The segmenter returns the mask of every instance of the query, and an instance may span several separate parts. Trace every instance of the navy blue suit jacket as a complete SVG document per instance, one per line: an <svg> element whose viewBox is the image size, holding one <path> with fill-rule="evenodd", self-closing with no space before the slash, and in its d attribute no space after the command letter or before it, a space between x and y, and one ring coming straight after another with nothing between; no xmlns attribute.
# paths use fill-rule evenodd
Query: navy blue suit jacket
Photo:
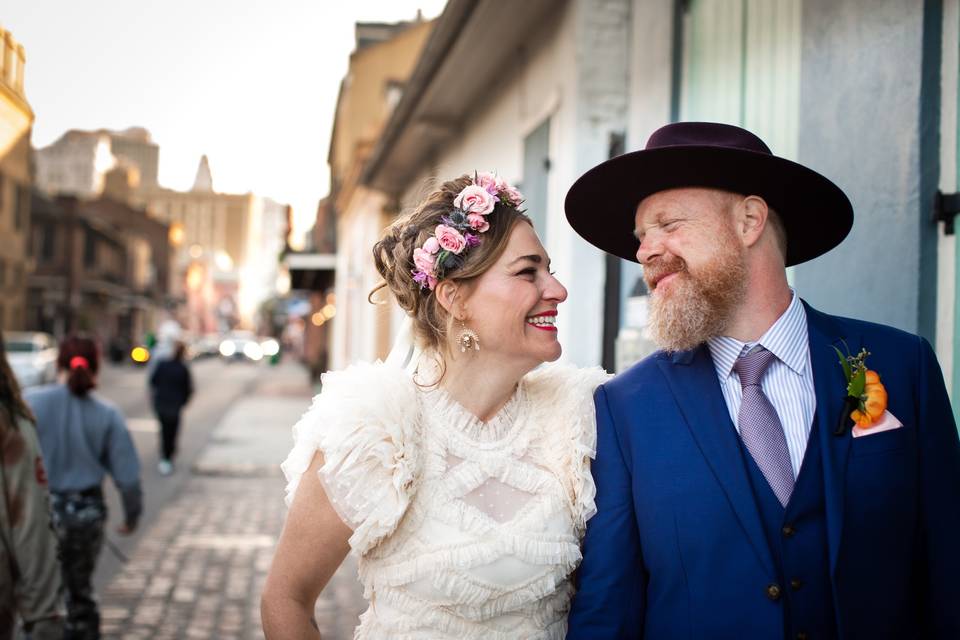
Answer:
<svg viewBox="0 0 960 640"><path fill-rule="evenodd" d="M775 581L775 568L708 348L703 346L690 352L656 353L597 389L598 453L593 467L599 512L588 522L567 639L579 640L615 638L739 640L783 637L782 608L766 596L767 585ZM816 418L822 451L830 571L837 630L840 638L960 638L960 443L942 375L932 349L924 339L889 327L822 314L807 306L810 348L817 400ZM905 427L853 439L849 428L840 436L834 434L843 410L845 381L832 344L844 351L844 341L852 354L865 347L872 353L867 364L879 373L889 395L888 409Z"/></svg>

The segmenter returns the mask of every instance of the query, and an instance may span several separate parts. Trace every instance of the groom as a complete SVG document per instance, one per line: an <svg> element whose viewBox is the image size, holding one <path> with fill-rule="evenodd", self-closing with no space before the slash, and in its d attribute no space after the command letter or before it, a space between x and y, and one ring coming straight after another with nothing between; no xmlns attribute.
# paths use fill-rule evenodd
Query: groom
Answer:
<svg viewBox="0 0 960 640"><path fill-rule="evenodd" d="M841 243L853 224L851 203L836 185L810 169L772 155L762 140L742 128L710 123L675 123L655 131L644 150L624 155L592 168L573 185L565 201L568 220L585 239L607 252L641 263L651 296L650 331L663 349L599 388L595 396L598 424L598 454L593 466L599 512L589 521L567 639L738 639L960 638L960 443L939 366L926 340L889 327L827 315L808 306L788 285L784 267L813 259ZM857 403L847 400L847 380L834 347L855 357L866 349L865 366L881 377L866 390L875 421L858 425L849 417Z"/></svg>

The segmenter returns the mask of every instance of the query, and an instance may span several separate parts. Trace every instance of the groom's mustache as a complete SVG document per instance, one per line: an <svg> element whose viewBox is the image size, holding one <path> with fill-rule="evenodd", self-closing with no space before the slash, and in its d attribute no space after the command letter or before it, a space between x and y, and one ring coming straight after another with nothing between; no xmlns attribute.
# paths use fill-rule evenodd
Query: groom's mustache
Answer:
<svg viewBox="0 0 960 640"><path fill-rule="evenodd" d="M669 258L659 259L644 264L643 269L643 278L650 290L654 291L658 282L665 277L686 270L685 262L679 257L674 256Z"/></svg>

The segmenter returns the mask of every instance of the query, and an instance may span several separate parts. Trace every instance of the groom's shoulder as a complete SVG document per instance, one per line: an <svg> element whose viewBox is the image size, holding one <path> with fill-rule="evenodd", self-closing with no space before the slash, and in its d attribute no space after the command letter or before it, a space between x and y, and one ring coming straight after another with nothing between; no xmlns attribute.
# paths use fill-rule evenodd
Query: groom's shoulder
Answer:
<svg viewBox="0 0 960 640"><path fill-rule="evenodd" d="M916 349L924 342L923 338L917 335L895 327L875 322L823 313L808 307L807 311L809 320L814 322L825 321L834 323L839 329L838 334L853 338L860 337L865 344L892 346L896 348Z"/></svg>
<svg viewBox="0 0 960 640"><path fill-rule="evenodd" d="M618 373L602 385L605 391L612 394L629 393L635 393L638 386L648 390L651 385L664 384L664 378L659 364L663 362L670 363L676 358L676 354L672 354L659 350L649 355L623 371Z"/></svg>

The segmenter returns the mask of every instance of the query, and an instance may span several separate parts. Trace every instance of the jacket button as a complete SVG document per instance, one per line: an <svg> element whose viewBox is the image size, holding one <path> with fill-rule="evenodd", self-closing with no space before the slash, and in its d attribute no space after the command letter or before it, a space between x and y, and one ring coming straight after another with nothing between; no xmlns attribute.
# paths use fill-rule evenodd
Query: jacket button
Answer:
<svg viewBox="0 0 960 640"><path fill-rule="evenodd" d="M793 590L799 590L802 586L803 584L801 580L795 578L790 581L790 585Z"/></svg>
<svg viewBox="0 0 960 640"><path fill-rule="evenodd" d="M781 594L781 587L775 583L770 583L766 588L766 594L768 598L772 601L776 601L780 598Z"/></svg>
<svg viewBox="0 0 960 640"><path fill-rule="evenodd" d="M795 535L796 529L791 525L786 525L782 527L782 532L783 536L789 538Z"/></svg>

